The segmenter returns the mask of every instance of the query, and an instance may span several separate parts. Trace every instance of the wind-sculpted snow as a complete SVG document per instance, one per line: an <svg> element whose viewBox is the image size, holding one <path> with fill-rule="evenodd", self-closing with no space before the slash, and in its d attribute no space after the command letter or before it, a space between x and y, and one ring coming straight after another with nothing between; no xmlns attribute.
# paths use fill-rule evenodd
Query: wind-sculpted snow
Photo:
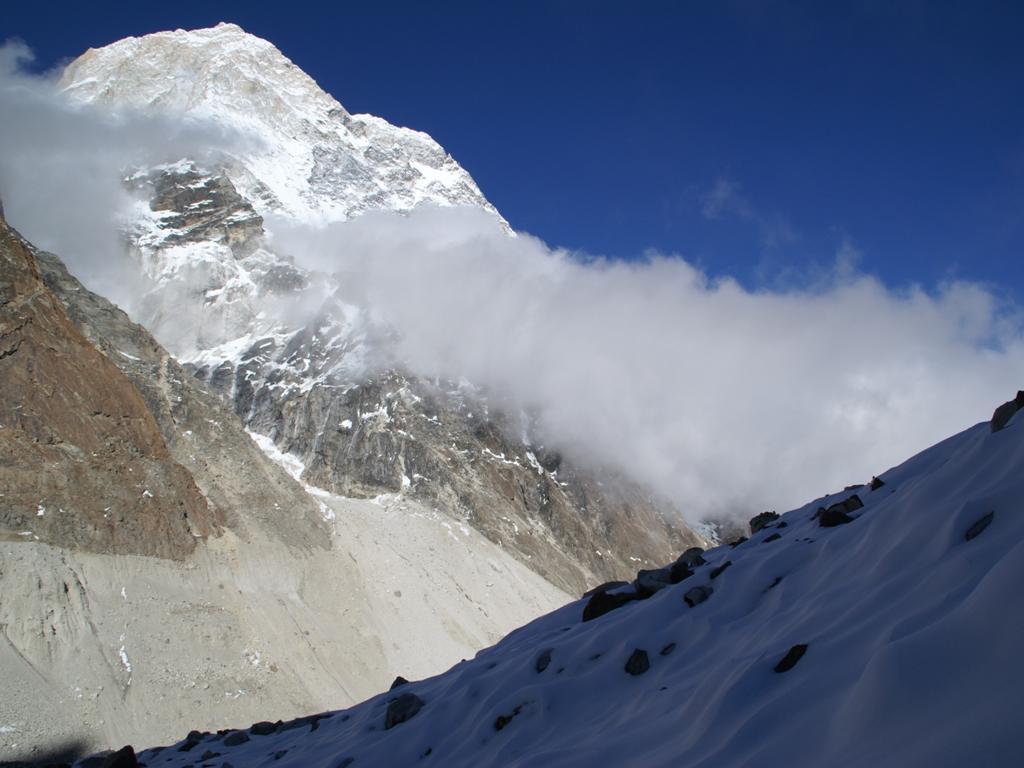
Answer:
<svg viewBox="0 0 1024 768"><path fill-rule="evenodd" d="M715 548L690 561L693 574L643 600L633 600L591 621L581 622L585 599L548 614L436 678L405 684L348 710L287 724L262 726L243 737L200 734L165 750L139 755L148 765L184 766L209 753L233 765L326 768L344 765L547 766L633 765L641 766L1008 766L1020 763L1024 663L1018 647L1024 624L1019 592L1024 573L1024 471L1024 421L1017 419L997 433L980 423L880 475L880 482L824 497L770 521L743 543ZM855 496L864 504L848 503L850 522L825 528L817 511ZM708 599L689 607L683 595L701 586Z"/></svg>

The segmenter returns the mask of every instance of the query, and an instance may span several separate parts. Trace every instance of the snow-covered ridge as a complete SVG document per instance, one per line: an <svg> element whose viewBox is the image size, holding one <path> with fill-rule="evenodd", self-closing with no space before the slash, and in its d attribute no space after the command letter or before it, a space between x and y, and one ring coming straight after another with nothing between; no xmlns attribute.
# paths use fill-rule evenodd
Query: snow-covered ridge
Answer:
<svg viewBox="0 0 1024 768"><path fill-rule="evenodd" d="M613 608L584 622L585 598L515 631L490 649L432 679L402 684L351 709L284 724L264 723L245 731L193 735L175 748L139 756L169 766L188 765L207 750L234 764L333 768L340 765L553 766L627 765L648 766L1006 766L1019 764L1024 659L1018 649L1024 626L1019 594L1024 572L1024 471L1024 418L996 431L981 423L880 475L881 483L843 490L776 518L764 517L748 539L689 557L666 584L653 573L610 594L628 595L642 583L655 593L643 600L593 599Z"/></svg>
<svg viewBox="0 0 1024 768"><path fill-rule="evenodd" d="M65 93L75 101L213 122L248 137L226 164L232 181L262 213L271 210L310 222L340 221L370 209L407 210L423 203L478 206L497 214L465 171L426 133L394 126L372 115L352 115L269 42L249 34L236 25L222 23L211 29L169 31L129 38L87 52L67 66L61 82Z"/></svg>

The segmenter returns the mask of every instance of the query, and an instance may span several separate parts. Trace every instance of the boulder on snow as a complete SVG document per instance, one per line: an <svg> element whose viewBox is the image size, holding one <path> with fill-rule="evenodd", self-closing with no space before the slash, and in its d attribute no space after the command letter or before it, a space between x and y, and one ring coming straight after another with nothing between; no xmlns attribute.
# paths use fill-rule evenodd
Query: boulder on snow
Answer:
<svg viewBox="0 0 1024 768"><path fill-rule="evenodd" d="M884 481L877 477L878 476L873 476L869 485L870 490L873 491L877 490L885 485Z"/></svg>
<svg viewBox="0 0 1024 768"><path fill-rule="evenodd" d="M261 736L269 735L275 733L282 724L281 720L274 723L267 721L261 721L253 724L249 729L251 734Z"/></svg>
<svg viewBox="0 0 1024 768"><path fill-rule="evenodd" d="M581 597L582 598L590 597L601 592L604 592L629 585L627 581L607 581L585 592Z"/></svg>
<svg viewBox="0 0 1024 768"><path fill-rule="evenodd" d="M717 578L720 575L732 565L732 561L727 561L711 570L709 575L712 580Z"/></svg>
<svg viewBox="0 0 1024 768"><path fill-rule="evenodd" d="M624 669L629 675L637 676L642 674L649 670L650 666L648 655L646 651L642 649L635 649L624 665Z"/></svg>
<svg viewBox="0 0 1024 768"><path fill-rule="evenodd" d="M384 728L387 730L398 724L406 722L413 717L421 710L424 705L424 701L412 693L403 693L390 702L386 712Z"/></svg>
<svg viewBox="0 0 1024 768"><path fill-rule="evenodd" d="M676 584L693 575L693 571L685 563L677 561L670 566L669 571L669 580L672 584ZM701 557L701 563L705 562Z"/></svg>
<svg viewBox="0 0 1024 768"><path fill-rule="evenodd" d="M973 523L967 530L964 535L965 540L969 541L981 534L990 524L994 518L994 511L990 511Z"/></svg>
<svg viewBox="0 0 1024 768"><path fill-rule="evenodd" d="M751 535L755 534L779 518L779 514L774 511L766 511L757 515L750 520L749 524Z"/></svg>
<svg viewBox="0 0 1024 768"><path fill-rule="evenodd" d="M660 655L665 656L669 655L675 650L676 646L676 642L670 642L661 649Z"/></svg>
<svg viewBox="0 0 1024 768"><path fill-rule="evenodd" d="M655 569L653 570L642 570L638 571L636 579L633 583L635 591L637 595L644 598L649 597L662 589L672 585L669 572L665 569Z"/></svg>
<svg viewBox="0 0 1024 768"><path fill-rule="evenodd" d="M103 764L103 768L138 768L139 764L135 751L131 745L126 745L116 752L110 755Z"/></svg>
<svg viewBox="0 0 1024 768"><path fill-rule="evenodd" d="M808 644L798 644L791 647L784 657L775 665L774 670L777 673L783 673L793 668L803 656L808 648Z"/></svg>
<svg viewBox="0 0 1024 768"><path fill-rule="evenodd" d="M1004 428L1011 420L1018 410L1024 407L1024 391L1018 391L1016 397L1012 400L1006 402L996 408L991 419L990 424L991 432L997 432Z"/></svg>
<svg viewBox="0 0 1024 768"><path fill-rule="evenodd" d="M744 542L748 541L748 537L744 536L741 536L728 543L731 548L735 548Z"/></svg>
<svg viewBox="0 0 1024 768"><path fill-rule="evenodd" d="M237 731L226 736L223 742L225 746L237 746L251 740L248 734L243 731Z"/></svg>
<svg viewBox="0 0 1024 768"><path fill-rule="evenodd" d="M711 586L701 586L693 587L684 594L684 600L691 608L707 600L713 592Z"/></svg>
<svg viewBox="0 0 1024 768"><path fill-rule="evenodd" d="M553 649L549 648L541 652L541 653L537 658L535 662L535 669L537 673L541 673L546 670L550 663Z"/></svg>
<svg viewBox="0 0 1024 768"><path fill-rule="evenodd" d="M850 517L848 513L854 511L863 507L864 505L861 499L856 495L852 495L846 499L831 505L827 508L819 508L814 517L819 519L819 525L822 527L833 527L851 522L855 519Z"/></svg>
<svg viewBox="0 0 1024 768"><path fill-rule="evenodd" d="M389 690L393 690L398 687L408 684L409 681L400 675L395 678L390 687Z"/></svg>
<svg viewBox="0 0 1024 768"><path fill-rule="evenodd" d="M583 610L582 621L586 622L597 618L634 600L640 599L640 596L634 593L620 593L610 594L605 591L593 594Z"/></svg>
<svg viewBox="0 0 1024 768"><path fill-rule="evenodd" d="M684 565L691 569L703 564L707 561L703 558L704 549L700 547L690 547L677 558L676 563Z"/></svg>

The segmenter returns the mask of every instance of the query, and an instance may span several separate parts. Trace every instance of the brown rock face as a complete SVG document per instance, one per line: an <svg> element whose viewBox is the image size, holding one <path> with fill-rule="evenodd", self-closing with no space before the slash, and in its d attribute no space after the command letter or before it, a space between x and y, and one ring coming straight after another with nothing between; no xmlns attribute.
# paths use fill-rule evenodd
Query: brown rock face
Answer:
<svg viewBox="0 0 1024 768"><path fill-rule="evenodd" d="M121 554L140 554L179 558L194 550L196 538L209 535L217 526L189 472L172 459L156 422L135 386L73 326L59 301L43 282L31 247L0 217L0 485L0 536L39 540L66 547Z"/></svg>

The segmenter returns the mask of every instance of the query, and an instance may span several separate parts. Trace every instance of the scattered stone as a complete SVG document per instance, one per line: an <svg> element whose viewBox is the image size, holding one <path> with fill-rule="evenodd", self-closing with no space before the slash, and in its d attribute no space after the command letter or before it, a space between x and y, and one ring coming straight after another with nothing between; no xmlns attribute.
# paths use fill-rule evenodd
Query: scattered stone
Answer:
<svg viewBox="0 0 1024 768"><path fill-rule="evenodd" d="M877 490L885 485L884 481L877 477L878 476L873 476L869 485L870 490L873 491Z"/></svg>
<svg viewBox="0 0 1024 768"><path fill-rule="evenodd" d="M781 534L775 532L770 535L763 540L762 543L766 543L771 542L777 540L781 538Z"/></svg>
<svg viewBox="0 0 1024 768"><path fill-rule="evenodd" d="M425 751L421 757L427 757L431 755L432 753L432 747L428 747Z"/></svg>
<svg viewBox="0 0 1024 768"><path fill-rule="evenodd" d="M330 716L326 714L315 714L294 719L285 723L279 727L278 732L285 732L294 729L310 725L310 732L314 731L318 729L320 720L325 719Z"/></svg>
<svg viewBox="0 0 1024 768"><path fill-rule="evenodd" d="M691 569L703 564L707 561L703 558L704 549L699 547L691 547L678 557L675 563L681 563Z"/></svg>
<svg viewBox="0 0 1024 768"><path fill-rule="evenodd" d="M643 598L649 597L672 584L664 570L660 569L654 570L642 570L638 571L634 586L637 595Z"/></svg>
<svg viewBox="0 0 1024 768"><path fill-rule="evenodd" d="M757 515L749 521L751 535L755 534L779 518L779 514L774 511L766 511Z"/></svg>
<svg viewBox="0 0 1024 768"><path fill-rule="evenodd" d="M714 580L715 579L732 565L732 561L726 561L726 562L714 568L710 572L710 579Z"/></svg>
<svg viewBox="0 0 1024 768"><path fill-rule="evenodd" d="M274 723L267 721L261 721L253 724L249 729L251 734L259 736L269 735L275 733L282 724L281 721Z"/></svg>
<svg viewBox="0 0 1024 768"><path fill-rule="evenodd" d="M666 656L671 654L675 650L676 646L676 642L670 642L661 649L660 654L662 656Z"/></svg>
<svg viewBox="0 0 1024 768"><path fill-rule="evenodd" d="M585 598L614 589L629 585L627 581L608 581L597 586L589 590L582 595L580 599Z"/></svg>
<svg viewBox="0 0 1024 768"><path fill-rule="evenodd" d="M679 561L671 565L669 569L669 580L671 584L676 584L693 575L693 572L687 564ZM700 559L702 564L705 562L702 557Z"/></svg>
<svg viewBox="0 0 1024 768"><path fill-rule="evenodd" d="M286 749L282 750L279 750L272 754L275 760L279 760L289 751Z"/></svg>
<svg viewBox="0 0 1024 768"><path fill-rule="evenodd" d="M542 651L535 661L535 668L537 673L541 673L545 671L551 662L552 649L549 648Z"/></svg>
<svg viewBox="0 0 1024 768"><path fill-rule="evenodd" d="M139 764L135 751L131 745L126 745L116 752L110 755L103 764L103 768L138 768Z"/></svg>
<svg viewBox="0 0 1024 768"><path fill-rule="evenodd" d="M714 591L710 586L698 586L692 588L685 593L684 600L691 608L707 600Z"/></svg>
<svg viewBox="0 0 1024 768"><path fill-rule="evenodd" d="M243 731L237 731L226 736L223 742L225 746L237 746L250 741L249 735Z"/></svg>
<svg viewBox="0 0 1024 768"><path fill-rule="evenodd" d="M790 648L784 657L775 665L774 670L777 673L783 673L793 668L803 656L808 648L808 644L797 644Z"/></svg>
<svg viewBox="0 0 1024 768"><path fill-rule="evenodd" d="M210 750L207 750L201 755L200 760L203 761L207 761L220 756L221 753Z"/></svg>
<svg viewBox="0 0 1024 768"><path fill-rule="evenodd" d="M993 433L1001 430L1009 423L1018 410L1024 407L1024 391L1018 391L1016 398L1006 402L996 408L991 419L990 428Z"/></svg>
<svg viewBox="0 0 1024 768"><path fill-rule="evenodd" d="M980 518L968 528L964 535L965 541L970 541L982 533L990 524L994 518L994 511L990 511Z"/></svg>
<svg viewBox="0 0 1024 768"><path fill-rule="evenodd" d="M841 502L830 506L828 509L820 508L817 514L820 527L834 527L852 522L853 518L848 515L845 506L845 502Z"/></svg>
<svg viewBox="0 0 1024 768"><path fill-rule="evenodd" d="M747 541L748 541L748 537L744 536L741 536L736 539L730 542L729 541L729 546L734 548Z"/></svg>
<svg viewBox="0 0 1024 768"><path fill-rule="evenodd" d="M606 592L598 592L593 594L583 610L582 621L586 622L597 618L630 602L640 598L634 593L620 593L610 594Z"/></svg>
<svg viewBox="0 0 1024 768"><path fill-rule="evenodd" d="M410 693L403 693L390 702L386 713L384 729L386 730L391 728L410 719L418 713L425 704L417 695Z"/></svg>
<svg viewBox="0 0 1024 768"><path fill-rule="evenodd" d="M496 731L500 731L514 719L522 710L522 704L515 707L510 715L500 715L495 719L494 728Z"/></svg>
<svg viewBox="0 0 1024 768"><path fill-rule="evenodd" d="M409 681L402 676L397 676L392 683L389 690L393 690L398 687L408 684Z"/></svg>
<svg viewBox="0 0 1024 768"><path fill-rule="evenodd" d="M853 494L842 502L841 502L846 512L851 512L864 507L864 504L857 494Z"/></svg>
<svg viewBox="0 0 1024 768"><path fill-rule="evenodd" d="M635 649L625 664L624 669L629 675L637 676L642 674L649 670L650 666L648 655L646 651L641 649Z"/></svg>
<svg viewBox="0 0 1024 768"><path fill-rule="evenodd" d="M183 744L176 751L185 752L189 751L202 741L203 735L199 732L194 730L189 732Z"/></svg>

